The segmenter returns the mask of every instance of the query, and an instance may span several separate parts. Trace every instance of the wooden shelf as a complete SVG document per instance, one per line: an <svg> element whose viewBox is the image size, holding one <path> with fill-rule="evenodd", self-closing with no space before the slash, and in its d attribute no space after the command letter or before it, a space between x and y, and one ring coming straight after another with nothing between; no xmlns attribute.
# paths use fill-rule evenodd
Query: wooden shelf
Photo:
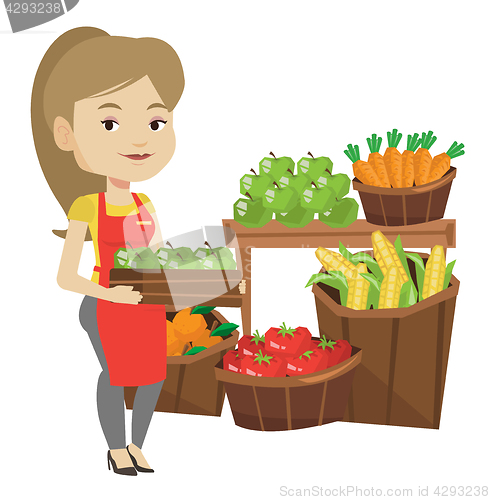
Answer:
<svg viewBox="0 0 490 500"><path fill-rule="evenodd" d="M241 297L242 330L244 335L250 335L252 331L251 326L251 290L252 248L316 248L320 246L327 248L338 249L340 241L347 247L366 249L372 249L371 233L379 229L392 243L400 234L404 249L417 248L431 249L435 245L442 245L446 254L447 248L456 248L456 221L452 219L442 219L420 224L405 226L379 226L369 223L365 220L357 220L349 226L344 228L331 228L319 220L315 220L301 228L289 228L274 220L260 228L248 228L231 219L223 219L223 226L232 229L236 235L237 257L237 266L243 273L243 279L246 283L246 292Z"/></svg>
<svg viewBox="0 0 490 500"><path fill-rule="evenodd" d="M410 226L380 226L374 225L364 220L357 220L347 227L343 228L331 228L319 220L315 220L301 228L288 228L274 219L261 228L248 228L231 219L223 219L223 226L231 228L236 234L240 248L252 247L257 248L305 248L322 246L326 248L337 248L340 240L344 245L356 248L371 248L371 233L379 229L388 238L394 242L397 236L401 235L404 248L430 248L438 244L446 248L455 248L455 227L456 221L452 219L443 219Z"/></svg>

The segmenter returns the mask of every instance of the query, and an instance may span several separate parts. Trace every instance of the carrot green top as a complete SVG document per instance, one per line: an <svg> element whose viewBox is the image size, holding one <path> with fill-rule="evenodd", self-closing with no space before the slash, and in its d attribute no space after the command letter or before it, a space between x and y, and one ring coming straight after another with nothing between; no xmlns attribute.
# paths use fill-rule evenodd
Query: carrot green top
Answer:
<svg viewBox="0 0 490 500"><path fill-rule="evenodd" d="M406 150L408 150L414 152L420 145L422 141L423 140L419 138L419 134L415 133L412 137L412 135L408 135L407 140L407 145Z"/></svg>
<svg viewBox="0 0 490 500"><path fill-rule="evenodd" d="M434 143L437 139L437 137L433 136L433 132L429 131L426 135L426 132L422 133L422 137L421 148L426 149L428 150Z"/></svg>
<svg viewBox="0 0 490 500"><path fill-rule="evenodd" d="M387 132L388 142L388 147L392 147L396 148L398 145L402 137L402 133L398 133L398 129L393 129L393 133Z"/></svg>
<svg viewBox="0 0 490 500"><path fill-rule="evenodd" d="M458 144L455 140L449 149L446 153L450 158L454 158L460 156L464 154L464 143Z"/></svg>
<svg viewBox="0 0 490 500"><path fill-rule="evenodd" d="M358 145L352 146L354 145L350 144L347 146L347 150L344 150L344 152L353 164L360 160L359 146Z"/></svg>
<svg viewBox="0 0 490 500"><path fill-rule="evenodd" d="M368 145L371 153L379 152L380 146L381 146L382 138L377 136L376 134L372 134L371 138L367 138Z"/></svg>

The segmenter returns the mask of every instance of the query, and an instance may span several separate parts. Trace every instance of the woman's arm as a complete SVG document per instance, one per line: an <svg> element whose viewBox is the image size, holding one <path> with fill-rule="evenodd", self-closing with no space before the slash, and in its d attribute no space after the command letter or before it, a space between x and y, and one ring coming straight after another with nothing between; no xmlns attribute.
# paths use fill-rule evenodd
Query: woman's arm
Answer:
<svg viewBox="0 0 490 500"><path fill-rule="evenodd" d="M57 282L61 288L78 293L114 302L132 304L138 304L143 296L137 291L133 291L133 286L117 286L109 289L83 277L78 274L78 269L88 224L89 223L70 219L61 259L57 277Z"/></svg>

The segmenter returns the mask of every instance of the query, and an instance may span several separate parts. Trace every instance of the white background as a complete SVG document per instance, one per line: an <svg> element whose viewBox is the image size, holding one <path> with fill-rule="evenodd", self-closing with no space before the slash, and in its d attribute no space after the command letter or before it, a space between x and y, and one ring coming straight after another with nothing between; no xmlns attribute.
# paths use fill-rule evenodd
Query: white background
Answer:
<svg viewBox="0 0 490 500"><path fill-rule="evenodd" d="M489 65L488 4L482 1L264 1L259 2L82 0L69 14L25 33L11 34L6 13L0 9L2 226L2 364L2 431L1 476L6 498L204 498L280 499L280 486L291 488L358 486L364 488L412 488L415 496L419 486L456 485L488 485L488 218L488 81ZM432 154L445 151L454 140L465 143L466 154L452 162L458 169L445 217L457 219L457 249L448 250L448 260L458 259L454 272L460 282L440 431L343 423L290 432L260 433L235 427L227 400L221 418L155 413L143 450L157 474L126 478L108 472L105 461L106 445L97 417L95 390L100 368L92 348L77 319L81 297L58 288L56 274L63 243L50 230L67 228L65 216L45 181L36 156L30 127L30 96L36 69L49 45L62 33L77 26L98 26L113 35L162 38L173 46L181 58L186 78L184 94L174 113L178 148L173 159L158 177L134 187L149 196L157 210L164 234L173 235L233 217L232 205L239 196L239 178L270 152L298 160L308 152L331 157L336 172L353 173L343 150L348 143L359 143L364 157L368 152L365 137L397 128L405 135L432 129L438 138ZM313 294L303 286L319 266L311 249L254 251L253 329L264 330L280 323L306 326L318 334ZM93 260L92 243L87 243L79 272L89 278ZM241 324L239 310L220 309L227 319ZM128 411L127 440L131 437Z"/></svg>

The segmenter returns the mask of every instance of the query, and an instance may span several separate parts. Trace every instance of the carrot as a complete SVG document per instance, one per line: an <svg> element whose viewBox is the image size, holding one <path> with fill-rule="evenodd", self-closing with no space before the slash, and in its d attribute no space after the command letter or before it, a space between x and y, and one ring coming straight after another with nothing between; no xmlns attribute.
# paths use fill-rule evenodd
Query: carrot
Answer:
<svg viewBox="0 0 490 500"><path fill-rule="evenodd" d="M367 162L360 160L359 147L358 145L353 146L352 144L349 144L344 152L353 164L353 170L355 177L364 184L369 185L375 186L382 187L382 184L372 166Z"/></svg>
<svg viewBox="0 0 490 500"><path fill-rule="evenodd" d="M414 181L414 168L413 163L415 150L419 147L421 143L421 139L419 139L419 134L415 133L414 135L408 135L407 141L407 145L406 149L402 155L402 187L413 187Z"/></svg>
<svg viewBox="0 0 490 500"><path fill-rule="evenodd" d="M442 178L444 174L448 171L450 167L450 163L451 159L460 156L464 154L464 144L459 144L455 141L446 153L442 153L434 157L432 161L431 167L428 178L428 183Z"/></svg>
<svg viewBox="0 0 490 500"><path fill-rule="evenodd" d="M402 187L402 156L397 147L403 135L396 129L393 129L393 133L387 132L388 140L388 146L383 157L390 183L394 188L398 188Z"/></svg>
<svg viewBox="0 0 490 500"><path fill-rule="evenodd" d="M419 186L427 183L432 161L432 156L428 150L433 145L437 138L438 137L432 136L433 132L429 131L426 135L425 131L422 135L421 147L416 152L414 156L415 185Z"/></svg>
<svg viewBox="0 0 490 500"><path fill-rule="evenodd" d="M383 156L379 153L379 149L382 141L381 137L377 138L376 134L372 134L371 139L367 138L368 145L370 150L370 154L368 159L368 163L372 166L378 177L381 183L381 187L391 187L391 185L383 158Z"/></svg>

